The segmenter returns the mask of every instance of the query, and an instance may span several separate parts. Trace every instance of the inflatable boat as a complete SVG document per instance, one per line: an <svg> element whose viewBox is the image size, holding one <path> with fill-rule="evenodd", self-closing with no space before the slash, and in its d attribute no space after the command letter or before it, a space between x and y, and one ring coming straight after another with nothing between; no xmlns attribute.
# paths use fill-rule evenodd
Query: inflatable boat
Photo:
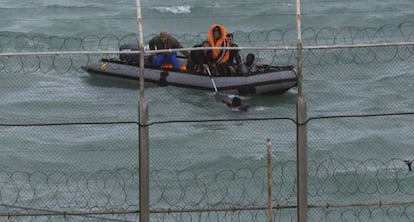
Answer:
<svg viewBox="0 0 414 222"><path fill-rule="evenodd" d="M258 71L247 74L223 75L211 76L204 74L197 73L189 71L175 70L162 68L158 69L144 66L144 82L154 84L160 86L171 86L211 91L218 90L219 92L238 95L261 94L281 94L296 86L297 82L296 70L292 66L279 66L261 65L262 68ZM105 59L82 66L82 69L91 75L98 77L114 78L127 81L139 81L140 72L140 68L138 64L139 59L136 54L120 54L119 58ZM187 59L181 57L179 60L180 63L185 64ZM214 79L215 86L211 83Z"/></svg>

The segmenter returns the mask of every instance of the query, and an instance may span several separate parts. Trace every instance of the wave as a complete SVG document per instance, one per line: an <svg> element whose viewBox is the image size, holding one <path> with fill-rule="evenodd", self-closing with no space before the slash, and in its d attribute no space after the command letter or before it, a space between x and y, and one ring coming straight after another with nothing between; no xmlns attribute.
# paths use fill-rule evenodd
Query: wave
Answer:
<svg viewBox="0 0 414 222"><path fill-rule="evenodd" d="M165 6L161 6L159 7L153 7L150 9L156 10L162 13L166 13L181 14L187 14L191 13L192 6L169 6L163 7Z"/></svg>
<svg viewBox="0 0 414 222"><path fill-rule="evenodd" d="M111 7L110 5L106 5L99 1L94 0L90 1L77 0L65 1L44 0L36 4L37 3L25 4L26 5L33 6L41 8L52 9L60 9L75 8L73 9L82 8L94 8L107 6ZM118 1L119 6L120 5L124 5L122 2L124 1Z"/></svg>
<svg viewBox="0 0 414 222"><path fill-rule="evenodd" d="M81 5L69 5L53 4L49 4L51 5L46 5L46 9L54 10L59 9L92 9L99 9L97 8L105 9L100 6L91 4Z"/></svg>
<svg viewBox="0 0 414 222"><path fill-rule="evenodd" d="M0 6L0 9L24 10L24 9L37 10L43 10L48 9L52 10L57 9L82 9L84 8L89 9L104 8L100 5L94 4L55 4L57 3L49 4L45 4L45 3L42 5L29 4L25 5L4 5Z"/></svg>

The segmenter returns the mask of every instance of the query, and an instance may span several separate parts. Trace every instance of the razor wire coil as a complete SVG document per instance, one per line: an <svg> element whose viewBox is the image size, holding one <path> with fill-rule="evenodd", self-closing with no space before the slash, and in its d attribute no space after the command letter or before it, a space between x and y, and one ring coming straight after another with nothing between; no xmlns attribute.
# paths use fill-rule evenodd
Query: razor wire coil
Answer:
<svg viewBox="0 0 414 222"><path fill-rule="evenodd" d="M94 35L63 37L25 34L4 33L0 35L0 52L37 51L67 51L82 50L86 51L107 50L117 50L122 44L138 44L137 33L130 33L122 35L107 34L102 36ZM337 27L326 27L320 28L304 27L302 31L303 46L326 45L342 45L365 44L399 42L412 42L414 39L414 23L410 21L406 21L396 25L387 24L376 28L372 27L365 28L353 27L335 28ZM242 46L296 46L296 29L291 28L289 29L274 29L262 31L252 31L248 32L240 31L234 31L235 42ZM199 33L170 33L181 42L183 46L190 47L201 42L207 38L207 32ZM157 34L154 33L144 36L144 42L146 43Z"/></svg>
<svg viewBox="0 0 414 222"><path fill-rule="evenodd" d="M2 182L0 188L0 203L4 205L44 208L57 210L65 209L102 210L110 208L116 210L132 210L137 207L138 195L136 188L138 179L137 169L120 168L113 170L105 170L94 172L75 172L71 173L57 172L20 172L0 172L0 178ZM168 170L164 169L152 170L151 175L151 206L155 209L219 208L241 206L257 206L266 205L266 166L259 166L252 169L248 168L212 170ZM309 165L309 177L313 178L309 185L309 195L314 198L322 196L339 194L346 195L378 194L391 197L395 194L402 194L408 196L414 195L414 188L411 184L411 173L402 159L393 159L386 161L375 159L370 159L362 161L352 160L340 160L331 158L319 162L311 161ZM274 205L286 205L295 201L296 190L295 177L290 172L295 170L295 160L282 162L277 160L272 168Z"/></svg>

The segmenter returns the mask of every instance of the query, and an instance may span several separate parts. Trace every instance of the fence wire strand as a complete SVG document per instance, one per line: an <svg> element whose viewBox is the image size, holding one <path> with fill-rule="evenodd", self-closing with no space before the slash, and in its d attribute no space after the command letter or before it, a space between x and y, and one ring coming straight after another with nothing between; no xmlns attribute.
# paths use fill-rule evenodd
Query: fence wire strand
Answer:
<svg viewBox="0 0 414 222"><path fill-rule="evenodd" d="M200 143L206 142L202 136L209 133L220 134L224 128L223 123L239 124L240 128L250 124L263 124L250 129L249 133L254 134L257 127L277 126L268 130L277 134L273 153L272 166L273 213L275 221L294 221L296 217L296 163L292 155L295 145L294 128L307 123L310 128L321 125L325 122L344 121L344 128L336 129L334 133L344 137L348 136L346 121L356 121L360 131L364 132L364 123L380 119L391 127L399 127L393 135L375 135L378 141L366 142L362 139L352 142L364 144L359 149L364 150L364 146L383 144L401 152L383 155L373 154L368 158L354 159L341 158L337 153L346 152L350 142L346 141L339 145L328 142L318 134L329 135L318 127L310 131L309 143L311 158L309 162L309 218L313 221L389 220L393 221L414 220L414 204L411 200L414 194L411 165L413 161L411 153L398 148L412 144L410 126L405 122L414 116L410 106L398 106L398 100L389 102L391 111L380 109L376 100L368 111L346 106L336 101L333 109L345 107L345 113L328 114L320 110L312 110L312 104L322 101L321 97L313 98L309 92L311 112L305 123L297 123L294 117L266 117L240 116L236 118L197 118L186 112L165 116L162 102L152 106L155 115L148 125L158 143L153 145L153 152L170 152L156 148L163 141L172 149L176 146L195 149L200 145L189 142L181 142L179 134L187 129L200 132L195 139ZM0 217L18 221L136 221L138 211L138 169L132 167L114 168L107 170L66 172L34 169L30 171L10 170L6 168L0 172ZM240 157L235 166L225 167L202 163L193 168L180 169L156 167L151 170L151 219L155 221L262 221L266 219L266 166L260 155L250 162ZM372 66L386 67L385 73L404 69L403 77L412 75L411 69L400 65L412 62L414 49L413 40L414 22L403 22L397 26L385 25L378 28L365 28L349 27L341 29L328 27L317 30L308 27L303 30L304 44L308 46L304 48L305 82L310 85L330 80L330 67L345 67L347 75L339 75L338 88L355 84L356 70L365 70ZM74 37L63 38L38 35L2 34L0 38L0 52L9 54L0 56L0 73L7 84L5 88L31 87L32 82L25 82L23 77L49 74L47 78L65 77L84 73L80 66L104 59L117 58L119 45L137 42L135 33L119 37L114 35ZM25 101L2 108L2 114L14 113L13 105L29 110L30 119L21 120L18 114L0 118L0 125L7 155L20 152L34 152L30 149L24 150L35 143L47 146L48 141L75 140L73 148L78 148L76 137L64 130L60 139L50 136L51 132L68 127L107 127L106 131L112 131L114 127L134 125L134 130L139 125L134 112L125 119L119 120L117 115L136 108L133 97L123 103L115 102L109 93L94 85L99 93L86 100L89 110L80 113L85 119L75 119L76 113L64 118L60 116L37 116L45 109L41 106L33 106ZM286 48L272 49L258 48L241 50L242 55L252 52L257 53L259 61L276 65L295 64L296 52L291 47L295 42L295 30L275 30L260 32L235 32L235 40L241 46L286 46ZM46 129L39 138L31 139L28 146L22 138L18 145L8 144L10 135L24 135L27 129L41 132ZM103 113L105 107L90 101L106 102L111 100L108 106L117 108L117 114L108 114L103 121L89 120L88 112ZM206 33L190 34L174 34L188 46L199 42L205 38ZM108 147L115 146L131 148L121 143L126 139L117 134L108 134ZM255 141L245 141L236 137L236 146L242 147L247 142L254 144L250 149L257 147ZM372 78L388 81L393 78L371 76L360 85L371 83ZM409 92L410 82L397 82L401 88ZM346 151L337 150L333 155L326 148L338 146ZM88 140L94 142L94 132L85 131ZM50 96L47 84L43 86L42 96ZM38 55L22 55L18 52L39 52ZM45 156L52 159L54 152L48 151ZM94 52L74 54L74 50ZM109 144L113 138L117 138L118 144ZM11 98L5 93L0 98L6 100ZM224 157L216 162L230 162ZM395 142L391 142L385 137L393 137ZM21 78L22 82L16 83L15 78ZM398 39L402 43L389 43ZM88 143L93 152L96 147ZM55 54L44 55L52 50ZM149 40L154 34L144 37ZM367 135L376 134L367 130ZM115 128L120 132L126 128ZM200 110L208 107L202 104ZM286 141L284 137L292 138Z"/></svg>

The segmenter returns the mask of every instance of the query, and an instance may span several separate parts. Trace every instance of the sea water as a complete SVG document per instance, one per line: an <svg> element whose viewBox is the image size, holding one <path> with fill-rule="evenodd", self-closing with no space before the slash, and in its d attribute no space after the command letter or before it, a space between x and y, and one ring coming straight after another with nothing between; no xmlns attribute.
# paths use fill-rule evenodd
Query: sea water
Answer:
<svg viewBox="0 0 414 222"><path fill-rule="evenodd" d="M272 144L276 184L285 183L275 197L280 204L294 204L296 144L295 106L297 93L296 87L279 96L250 96L242 99L251 105L247 112L233 112L223 105L214 101L214 93L170 87L150 87L144 92L149 104L150 129L150 165L154 175L153 207L190 206L197 207L226 206L235 203L242 205L262 205L266 203L262 193L246 189L263 186L262 182L247 182L258 178L265 165L266 138L271 138ZM51 56L1 57L0 70L0 120L3 125L0 129L1 170L8 173L21 172L37 173L62 172L70 175L78 172L100 176L103 171L118 172L120 176L129 174L117 169L135 170L138 165L138 127L135 123L138 119L138 87L136 83L128 84L93 79L79 67L108 55L81 56ZM310 119L308 129L308 153L310 164L310 195L316 203L333 201L339 198L347 202L362 202L367 199L378 200L376 196L386 193L384 199L399 200L402 194L410 193L401 186L408 180L404 175L400 187L402 192L393 191L396 181L385 184L390 175L387 170L405 173L406 167L402 160L413 158L412 116L389 116L387 117L319 119ZM308 107L308 118L339 115L368 115L382 113L412 112L414 108L413 94L412 47L383 47L366 49L304 50L303 88ZM136 43L137 30L135 1L67 0L56 1L42 0L20 1L0 0L0 52L116 50L121 43ZM154 1L144 0L141 4L145 41L161 30L167 30L182 41L186 48L205 38L210 25L216 23L225 25L228 30L235 33L235 41L241 46L296 46L296 7L294 1L241 0L237 1ZM413 20L412 3L408 0L386 1L346 1L302 1L302 18L304 46L412 41ZM295 51L286 52L256 51L263 62L271 56L275 65L296 65ZM246 177L242 185L228 179L240 174ZM363 181L366 175L379 179L380 185ZM200 190L207 191L213 196L205 198ZM177 184L167 189L163 182ZM189 193L179 196L186 185ZM227 195L240 197L231 199Z"/></svg>

